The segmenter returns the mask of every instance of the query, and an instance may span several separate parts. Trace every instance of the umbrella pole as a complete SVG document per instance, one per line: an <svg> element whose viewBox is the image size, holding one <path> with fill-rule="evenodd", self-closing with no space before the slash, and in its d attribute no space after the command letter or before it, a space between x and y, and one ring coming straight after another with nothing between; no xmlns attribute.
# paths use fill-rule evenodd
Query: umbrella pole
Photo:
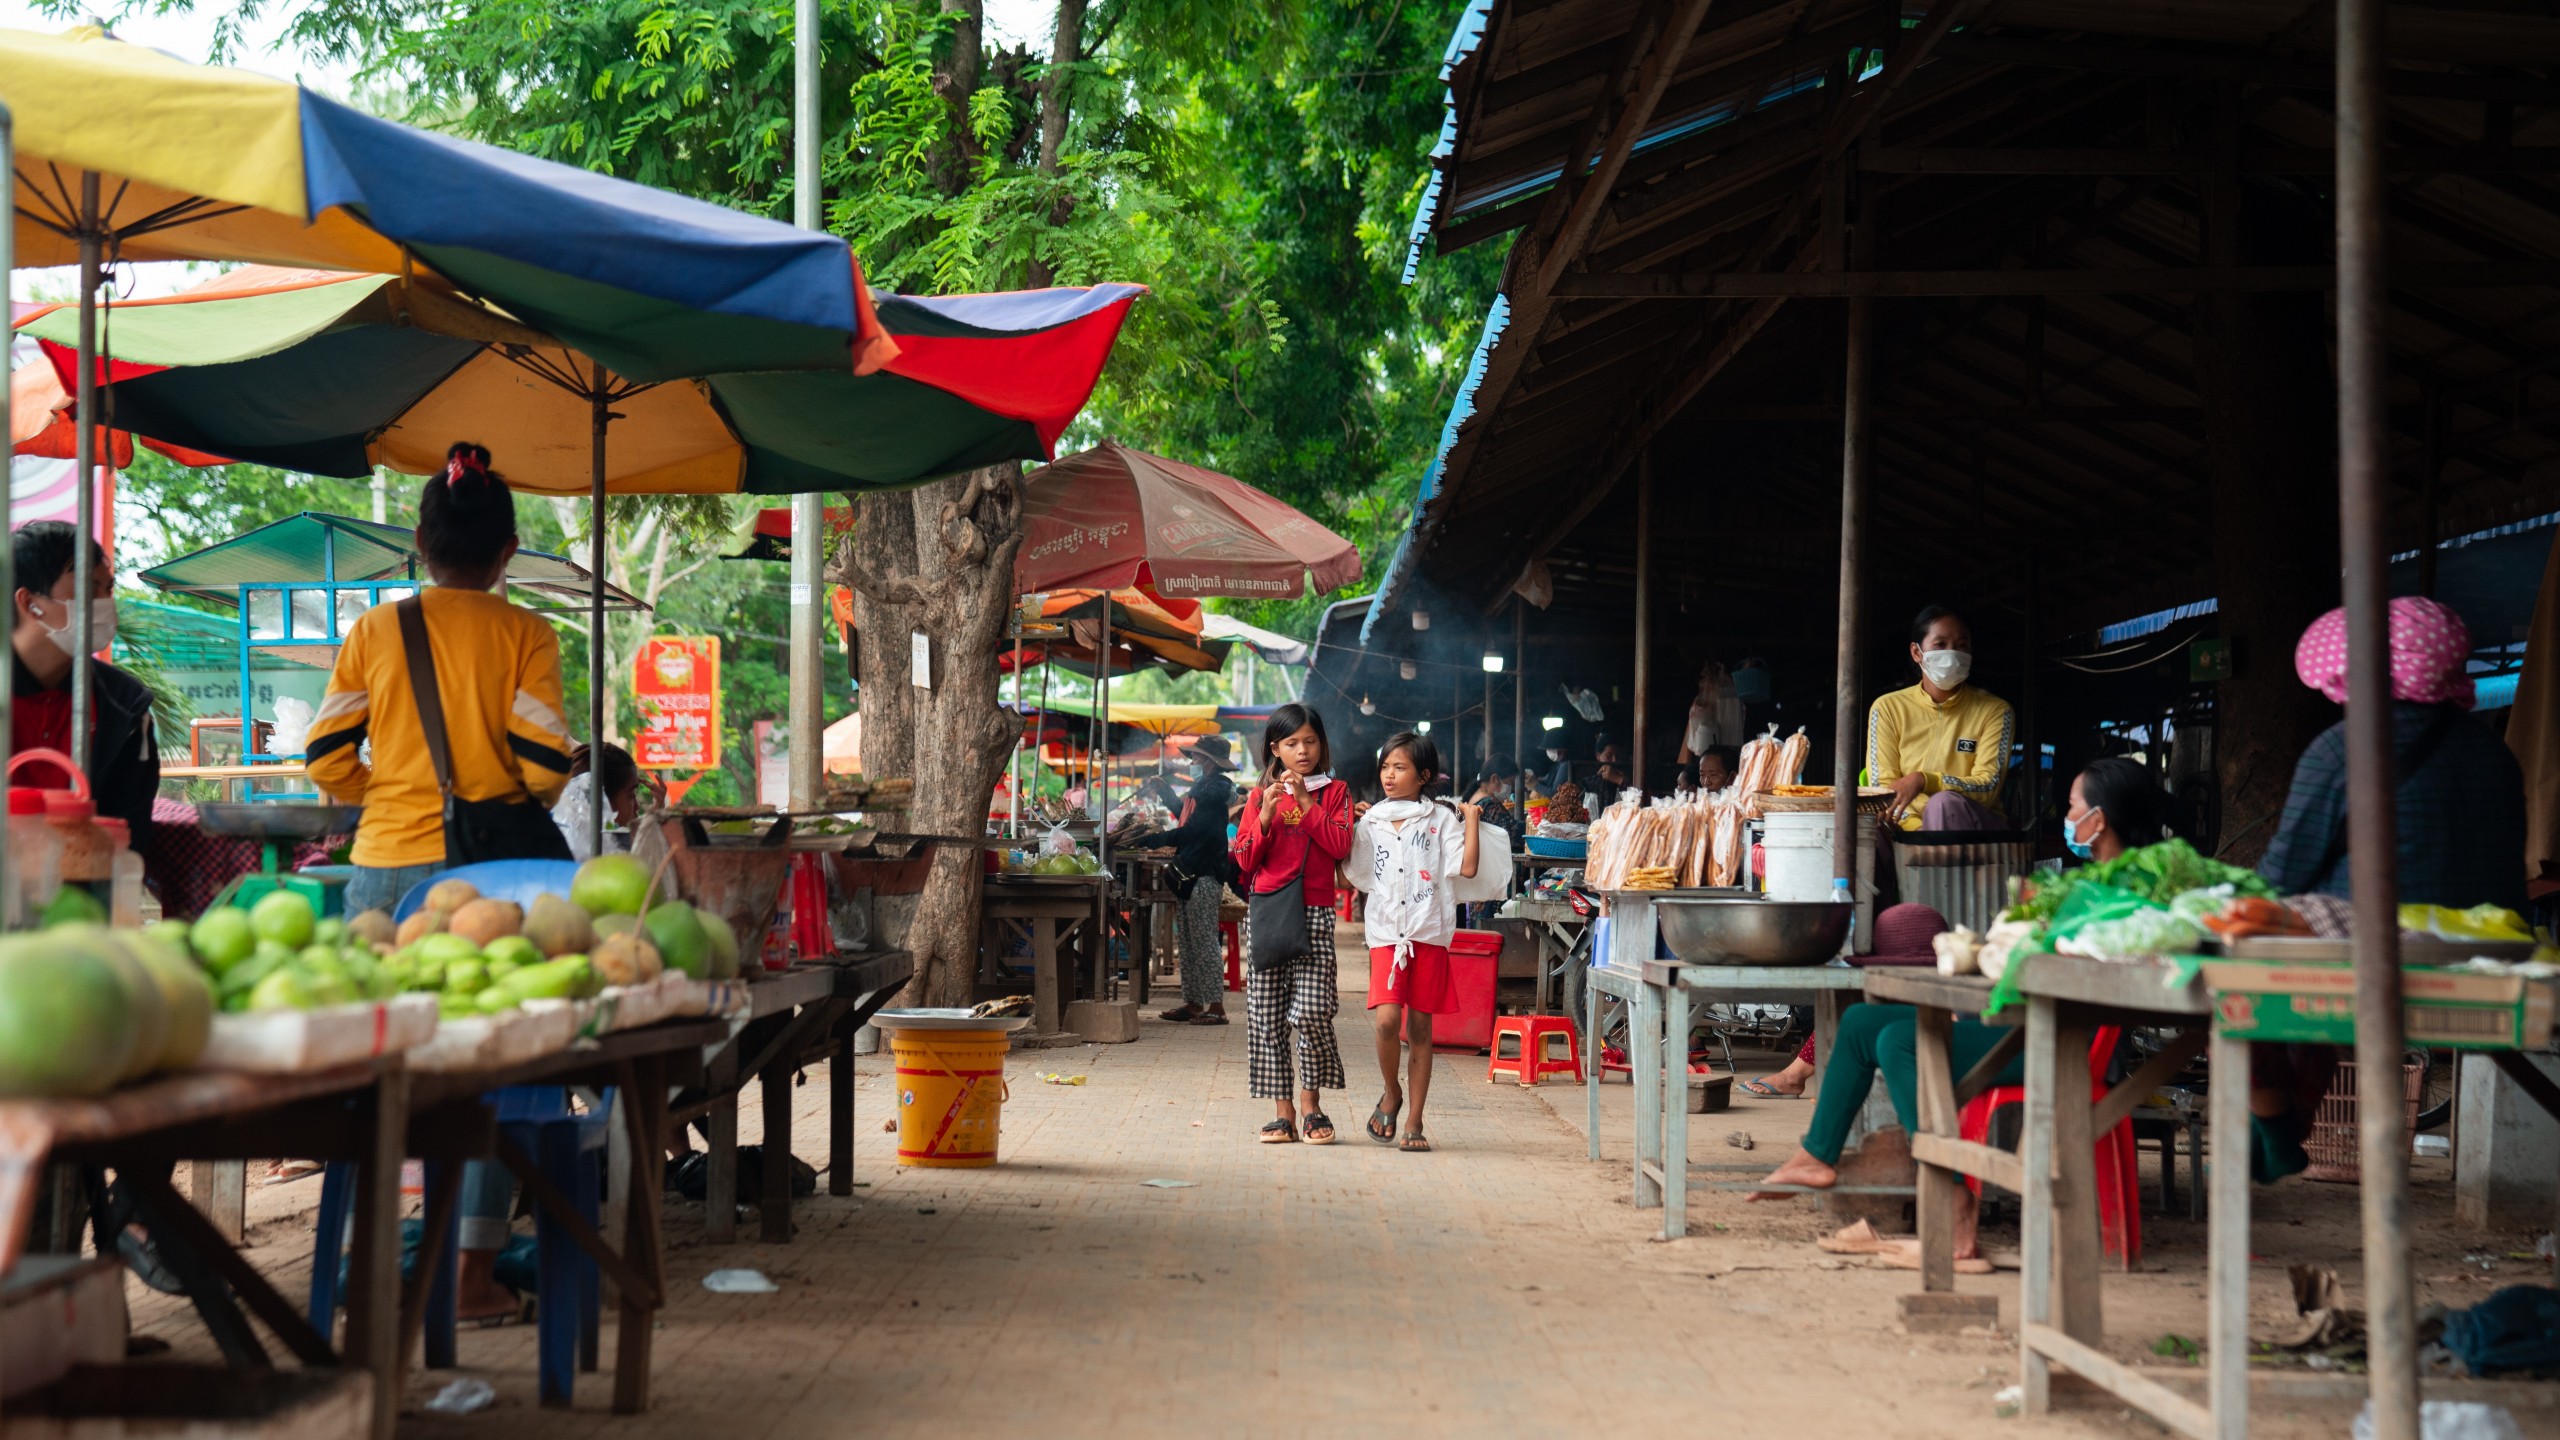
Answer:
<svg viewBox="0 0 2560 1440"><path fill-rule="evenodd" d="M1101 805L1097 820L1097 859L1107 880L1109 859L1108 836L1110 814L1108 728L1108 702L1111 670L1110 661L1109 599L1106 594L1099 675L1100 681L1096 706Z"/></svg>
<svg viewBox="0 0 2560 1440"><path fill-rule="evenodd" d="M1006 834L1008 839L1018 838L1021 806L1021 767L1022 745L1020 732L1023 680L1020 669L1021 629L1018 607L1010 627L1012 642L1010 648L1013 664L1013 707L1015 715L1016 732L1013 746L1008 758L1008 810Z"/></svg>
<svg viewBox="0 0 2560 1440"><path fill-rule="evenodd" d="M607 547L606 467L609 414L605 370L600 363L594 368L594 386L589 396L591 408L591 482L589 643L590 715L590 796L589 835L591 855L602 855L606 797L601 788L600 746L604 743L606 727L606 645L604 605Z"/></svg>
<svg viewBox="0 0 2560 1440"><path fill-rule="evenodd" d="M74 591L71 620L76 641L71 677L70 752L76 772L86 777L91 751L90 718L94 702L89 656L91 651L90 598L94 581L92 551L95 528L97 297L102 261L102 239L99 227L100 176L94 171L81 172L78 253L80 291L77 338ZM243 729L245 743L249 726L244 694Z"/></svg>

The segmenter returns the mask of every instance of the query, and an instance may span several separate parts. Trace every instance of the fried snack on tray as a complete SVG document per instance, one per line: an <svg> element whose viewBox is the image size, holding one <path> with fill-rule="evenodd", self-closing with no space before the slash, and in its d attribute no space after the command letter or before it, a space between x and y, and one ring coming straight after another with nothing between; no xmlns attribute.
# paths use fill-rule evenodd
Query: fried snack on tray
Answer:
<svg viewBox="0 0 2560 1440"><path fill-rule="evenodd" d="M1832 792L1832 787L1826 785L1782 784L1771 787L1769 793L1782 797L1797 798L1828 797Z"/></svg>
<svg viewBox="0 0 2560 1440"><path fill-rule="evenodd" d="M1545 815L1547 823L1589 823L1590 817L1584 802L1584 792L1578 784L1569 781L1558 786L1551 797Z"/></svg>
<svg viewBox="0 0 2560 1440"><path fill-rule="evenodd" d="M1621 888L1628 890L1650 891L1674 889L1674 871L1668 866L1638 866L1631 870Z"/></svg>

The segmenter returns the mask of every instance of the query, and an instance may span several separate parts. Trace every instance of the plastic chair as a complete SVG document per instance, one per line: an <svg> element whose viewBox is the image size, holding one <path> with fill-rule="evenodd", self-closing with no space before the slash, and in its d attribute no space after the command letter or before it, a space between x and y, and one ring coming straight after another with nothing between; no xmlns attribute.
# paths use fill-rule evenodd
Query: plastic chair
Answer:
<svg viewBox="0 0 2560 1440"><path fill-rule="evenodd" d="M2103 1249L2127 1271L2140 1257L2140 1214L2136 1146L2130 1116L2095 1141L2095 1165ZM1997 1086L1983 1092L1967 1103L1960 1116L1960 1139L1987 1144L1993 1114L2001 1108L2025 1103L2025 1089L2020 1086ZM2106 1073L2120 1039L2120 1027L2108 1026L2096 1031L2089 1057L2094 1100L2106 1094ZM1982 1182L1970 1176L1967 1182L1978 1196Z"/></svg>
<svg viewBox="0 0 2560 1440"><path fill-rule="evenodd" d="M1225 987L1229 992L1240 992L1245 988L1240 945L1239 926L1233 922L1221 922L1219 928L1224 941Z"/></svg>
<svg viewBox="0 0 2560 1440"><path fill-rule="evenodd" d="M575 1372L598 1369L602 1291L598 1267L548 1212L536 1207L536 1310L541 1404L564 1408L571 1405ZM596 1225L601 1207L601 1156L610 1130L611 1090L595 1111L573 1114L562 1087L510 1087L485 1097L496 1108L499 1131L528 1158L591 1226ZM339 1304L339 1261L353 1200L357 1166L339 1161L326 1167L316 1234L309 1314L313 1328L329 1333ZM459 1209L429 1287L425 1327L426 1368L451 1368L456 1362ZM429 1162L428 1188L432 1193L444 1168L458 1162Z"/></svg>

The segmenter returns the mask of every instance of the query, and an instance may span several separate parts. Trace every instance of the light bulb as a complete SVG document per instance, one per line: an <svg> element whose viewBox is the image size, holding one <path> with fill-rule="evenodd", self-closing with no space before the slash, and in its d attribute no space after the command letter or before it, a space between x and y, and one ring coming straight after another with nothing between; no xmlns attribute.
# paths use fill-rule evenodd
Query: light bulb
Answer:
<svg viewBox="0 0 2560 1440"><path fill-rule="evenodd" d="M1360 712L1365 716L1375 715L1375 708L1370 698L1365 693L1359 705Z"/></svg>
<svg viewBox="0 0 2560 1440"><path fill-rule="evenodd" d="M1482 658L1482 667L1485 672L1497 674L1503 672L1505 665L1504 657L1500 653L1488 651Z"/></svg>
<svg viewBox="0 0 2560 1440"><path fill-rule="evenodd" d="M1541 717L1540 725L1543 731L1553 731L1561 729L1565 723L1563 717L1556 715L1546 715Z"/></svg>
<svg viewBox="0 0 2560 1440"><path fill-rule="evenodd" d="M1428 734L1432 730L1431 722L1427 720L1418 720L1415 725L1416 734Z"/></svg>
<svg viewBox="0 0 2560 1440"><path fill-rule="evenodd" d="M1419 668L1415 662L1408 660L1399 663L1399 677L1405 681L1411 681L1417 678Z"/></svg>
<svg viewBox="0 0 2560 1440"><path fill-rule="evenodd" d="M1425 609L1417 608L1411 612L1411 624L1413 629L1417 631L1426 631L1430 628L1431 620L1429 612Z"/></svg>

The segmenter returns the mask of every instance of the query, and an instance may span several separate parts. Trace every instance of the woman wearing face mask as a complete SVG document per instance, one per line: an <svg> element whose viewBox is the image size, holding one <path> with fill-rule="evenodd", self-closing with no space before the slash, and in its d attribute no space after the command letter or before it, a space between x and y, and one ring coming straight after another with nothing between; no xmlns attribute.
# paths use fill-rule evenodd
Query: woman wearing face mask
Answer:
<svg viewBox="0 0 2560 1440"><path fill-rule="evenodd" d="M2062 830L2067 850L2079 860L2097 862L2113 861L2127 850L2159 842L2166 833L2163 822L2168 799L2143 764L2116 756L2091 762L2073 779Z"/></svg>
<svg viewBox="0 0 2560 1440"><path fill-rule="evenodd" d="M40 747L72 753L71 700L72 665L79 650L75 612L85 602L90 614L89 648L94 652L109 649L118 626L112 572L104 552L92 542L92 594L84 601L75 598L76 530L68 522L40 521L21 526L12 538L15 575L13 642L15 661L11 723L12 754ZM147 829L160 777L151 694L137 679L109 663L91 659L89 782L100 815L124 820L139 841ZM40 761L22 767L12 784L68 789L71 777Z"/></svg>
<svg viewBox="0 0 2560 1440"><path fill-rule="evenodd" d="M2010 704L1968 683L1973 661L1973 636L1963 616L1935 604L1921 611L1912 625L1910 656L1921 675L1918 685L1881 696L1870 709L1866 770L1870 783L1892 788L1885 819L1905 830L1966 831L2007 829L1999 798L2015 727Z"/></svg>

